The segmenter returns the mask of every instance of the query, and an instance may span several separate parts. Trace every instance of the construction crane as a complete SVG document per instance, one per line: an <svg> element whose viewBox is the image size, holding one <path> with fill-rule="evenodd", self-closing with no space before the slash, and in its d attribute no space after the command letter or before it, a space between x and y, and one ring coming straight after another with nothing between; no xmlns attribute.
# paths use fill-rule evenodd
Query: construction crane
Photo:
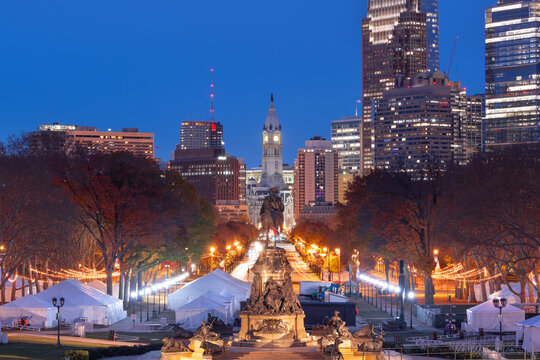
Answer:
<svg viewBox="0 0 540 360"><path fill-rule="evenodd" d="M450 61L448 68L447 75L449 77L450 77L450 73L454 56L456 45L457 41L459 37L457 35L454 40L453 45Z"/></svg>

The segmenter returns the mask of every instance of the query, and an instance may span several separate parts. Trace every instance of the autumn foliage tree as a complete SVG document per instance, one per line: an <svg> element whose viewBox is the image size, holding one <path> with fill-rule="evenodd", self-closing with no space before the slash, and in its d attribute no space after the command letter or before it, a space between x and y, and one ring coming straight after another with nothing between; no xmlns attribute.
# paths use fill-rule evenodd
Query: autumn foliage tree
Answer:
<svg viewBox="0 0 540 360"><path fill-rule="evenodd" d="M155 242L163 231L168 230L166 218L168 211L166 198L160 170L155 162L126 152L117 152L112 154L96 153L81 153L65 159L57 171L57 183L66 190L71 200L79 210L78 222L84 227L97 243L101 253L104 268L107 275L107 293L112 295L112 280L116 261L123 258L134 245Z"/></svg>

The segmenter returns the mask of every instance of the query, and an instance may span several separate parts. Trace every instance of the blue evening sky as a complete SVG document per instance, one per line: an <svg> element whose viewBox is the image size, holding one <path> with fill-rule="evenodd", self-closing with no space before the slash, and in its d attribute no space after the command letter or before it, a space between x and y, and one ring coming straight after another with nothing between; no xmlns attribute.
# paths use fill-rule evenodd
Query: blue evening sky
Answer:
<svg viewBox="0 0 540 360"><path fill-rule="evenodd" d="M283 128L284 162L293 164L297 149L313 135L330 136L330 120L354 114L356 99L361 98L361 18L366 15L367 0L275 0L271 1L207 0L99 0L93 1L53 0L1 1L0 9L0 141L11 135L34 130L39 124L57 122L68 124L95 126L102 130L136 126L141 131L155 132L156 156L166 161L179 140L179 123L185 120L207 120L209 112L209 68L215 67L215 118L223 124L226 152L246 159L248 167L259 166L261 154L261 134L271 92L275 92L277 112ZM484 8L496 4L496 0L440 0L441 52L441 68L447 70L454 37L459 37L450 79L461 81L470 93L484 93Z"/></svg>

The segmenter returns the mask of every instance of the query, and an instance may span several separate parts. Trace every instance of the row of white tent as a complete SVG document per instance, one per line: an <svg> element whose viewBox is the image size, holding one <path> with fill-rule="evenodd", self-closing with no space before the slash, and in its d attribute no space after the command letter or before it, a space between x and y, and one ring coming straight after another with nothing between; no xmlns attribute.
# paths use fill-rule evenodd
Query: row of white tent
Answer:
<svg viewBox="0 0 540 360"><path fill-rule="evenodd" d="M119 299L95 289L99 284L85 284L75 279L68 279L34 295L27 295L9 303L0 306L0 324L9 325L25 316L32 317L29 321L31 326L40 327L52 327L56 325L57 310L52 303L52 298L56 297L59 301L62 296L65 300L64 306L60 308L60 316L68 325L84 317L86 321L96 324L109 325L124 319L127 315L123 308L123 302Z"/></svg>
<svg viewBox="0 0 540 360"><path fill-rule="evenodd" d="M240 310L240 302L245 300L249 297L251 290L250 284L237 279L219 269L189 283L180 289L168 295L168 308L175 311L176 322L186 329L193 330L199 327L202 321L207 320L209 314L220 319L227 324L232 324L236 315Z"/></svg>
<svg viewBox="0 0 540 360"><path fill-rule="evenodd" d="M506 332L516 332L516 340L523 340L523 346L529 351L534 348L540 351L540 315L529 319L525 320L525 311L517 306L508 303L502 310L502 330ZM467 309L467 323L470 330L477 331L481 328L487 332L499 332L499 318L500 310L494 306L492 300L490 300Z"/></svg>

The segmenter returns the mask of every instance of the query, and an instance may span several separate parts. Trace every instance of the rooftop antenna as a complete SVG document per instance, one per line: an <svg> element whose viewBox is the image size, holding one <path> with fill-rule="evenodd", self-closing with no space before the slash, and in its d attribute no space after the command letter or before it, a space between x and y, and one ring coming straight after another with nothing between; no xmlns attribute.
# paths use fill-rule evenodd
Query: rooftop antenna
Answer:
<svg viewBox="0 0 540 360"><path fill-rule="evenodd" d="M358 117L358 104L362 102L360 101L362 100L358 99L356 101L355 113L355 117Z"/></svg>
<svg viewBox="0 0 540 360"><path fill-rule="evenodd" d="M450 62L448 67L447 74L446 74L450 79L450 73L452 66L452 64L454 56L457 41L459 38L457 35L454 40L451 55Z"/></svg>
<svg viewBox="0 0 540 360"><path fill-rule="evenodd" d="M213 78L214 70L212 67L210 70L211 79L210 84L210 120L213 124L214 120L214 85Z"/></svg>

